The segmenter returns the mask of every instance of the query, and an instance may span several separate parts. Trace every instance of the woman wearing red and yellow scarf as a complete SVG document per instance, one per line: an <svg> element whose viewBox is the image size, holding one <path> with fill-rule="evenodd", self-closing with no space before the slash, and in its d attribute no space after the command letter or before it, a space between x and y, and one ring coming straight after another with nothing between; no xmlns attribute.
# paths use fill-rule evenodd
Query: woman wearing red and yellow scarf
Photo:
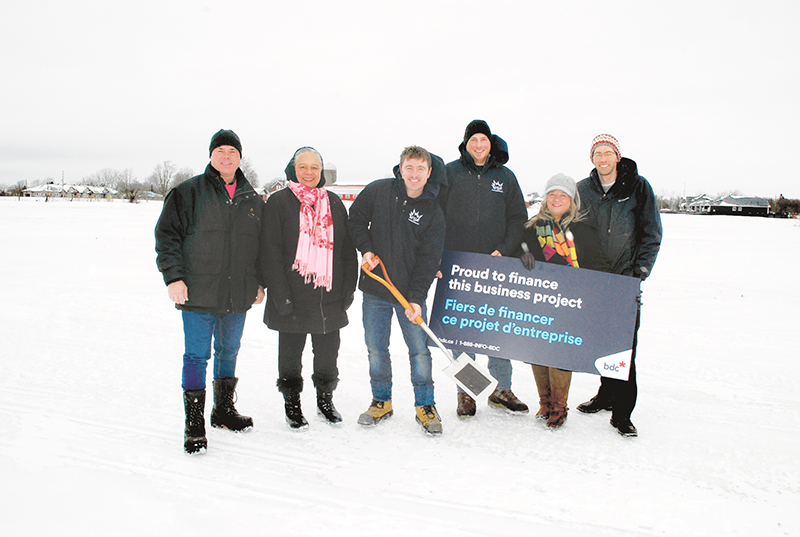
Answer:
<svg viewBox="0 0 800 537"><path fill-rule="evenodd" d="M532 270L536 261L609 272L611 268L607 259L598 246L597 231L587 223L581 221L579 197L574 179L558 173L547 182L544 194L545 198L538 213L526 223L518 255L527 269ZM561 427L567 418L567 402L572 372L534 364L532 368L540 399L540 408L535 417L547 420L547 426L553 428Z"/></svg>

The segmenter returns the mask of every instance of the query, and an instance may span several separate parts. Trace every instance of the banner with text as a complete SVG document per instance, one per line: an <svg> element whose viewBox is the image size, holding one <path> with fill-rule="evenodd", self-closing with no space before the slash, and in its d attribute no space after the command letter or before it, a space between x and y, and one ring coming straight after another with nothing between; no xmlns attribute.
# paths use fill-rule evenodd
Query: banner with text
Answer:
<svg viewBox="0 0 800 537"><path fill-rule="evenodd" d="M429 325L445 345L453 350L513 359L567 370L591 373L624 380L628 379L640 281L636 278L539 262L531 271L526 270L518 258L450 251L444 251L441 266L442 278L438 280Z"/></svg>

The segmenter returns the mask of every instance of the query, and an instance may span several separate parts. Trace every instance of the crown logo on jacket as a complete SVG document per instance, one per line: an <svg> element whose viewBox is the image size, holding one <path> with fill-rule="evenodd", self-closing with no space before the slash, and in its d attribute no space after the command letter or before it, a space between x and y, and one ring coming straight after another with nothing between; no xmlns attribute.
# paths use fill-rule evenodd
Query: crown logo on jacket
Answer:
<svg viewBox="0 0 800 537"><path fill-rule="evenodd" d="M418 226L423 215L420 213L415 209L416 210L412 210L409 214L408 220L412 223Z"/></svg>
<svg viewBox="0 0 800 537"><path fill-rule="evenodd" d="M503 191L503 184L501 181L493 180L492 183L492 191L502 193Z"/></svg>

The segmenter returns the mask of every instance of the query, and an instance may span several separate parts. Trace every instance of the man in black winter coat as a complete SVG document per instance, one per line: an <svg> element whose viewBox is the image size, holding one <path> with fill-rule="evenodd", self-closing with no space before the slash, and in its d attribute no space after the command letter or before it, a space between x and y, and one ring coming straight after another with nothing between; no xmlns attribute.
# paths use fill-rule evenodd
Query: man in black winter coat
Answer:
<svg viewBox="0 0 800 537"><path fill-rule="evenodd" d="M418 316L426 319L426 299L428 291L439 267L444 239L444 218L436 198L446 178L442 159L417 146L405 148L394 171L395 177L371 182L358 196L351 206L349 221L350 234L355 246L362 254L362 261L382 277L377 258L382 261L390 279L413 309L406 310L382 284L362 273L359 286L363 294L362 315L369 360L370 376L373 399L367 411L360 416L358 422L366 426L374 425L392 415L392 368L389 345L392 316L396 316L409 351L412 383L415 397L416 419L428 434L442 433L441 419L435 407L431 357L425 332L414 320Z"/></svg>
<svg viewBox="0 0 800 537"><path fill-rule="evenodd" d="M645 178L639 175L636 163L630 159L621 157L619 142L612 135L600 134L592 142L590 156L595 168L588 177L577 184L582 209L586 211L586 219L594 224L598 230L600 246L610 261L613 273L645 279L650 275L660 247L662 236L662 226L653 190ZM624 436L637 436L637 430L630 420L636 402L637 390L635 363L638 330L640 323L640 302L636 318L629 379L625 381L603 377L597 395L590 400L577 406L578 410L585 413L593 413L605 410L612 410L611 424Z"/></svg>
<svg viewBox="0 0 800 537"><path fill-rule="evenodd" d="M524 224L528 218L524 198L514 173L504 165L510 160L505 140L491 133L487 122L473 119L466 128L463 141L459 146L460 158L446 165L448 187L440 198L446 221L445 250L450 250L501 256L513 255L519 246ZM488 397L489 404L511 412L528 413L528 407L514 395L511 389L512 363L508 359L489 356L488 361L489 371L498 381L497 389ZM457 413L460 418L472 417L476 411L475 401L459 387ZM474 360L476 355L468 353Z"/></svg>
<svg viewBox="0 0 800 537"><path fill-rule="evenodd" d="M220 130L212 138L210 146L210 162L204 173L179 184L166 195L162 212L155 229L157 264L167 285L168 295L182 313L185 342L182 381L186 419L183 447L188 454L207 448L204 417L206 370L213 338L214 354L214 404L211 414L211 426L239 431L253 426L252 419L237 412L233 404L234 391L238 380L234 375L247 309L263 301L265 292L257 277L256 260L258 253L263 201L248 182L240 169L241 141L232 130Z"/></svg>

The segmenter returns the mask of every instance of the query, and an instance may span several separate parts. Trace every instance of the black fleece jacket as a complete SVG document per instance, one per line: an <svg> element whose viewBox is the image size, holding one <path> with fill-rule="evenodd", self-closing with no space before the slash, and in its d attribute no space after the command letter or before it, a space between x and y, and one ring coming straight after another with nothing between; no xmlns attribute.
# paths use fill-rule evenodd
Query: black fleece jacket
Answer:
<svg viewBox="0 0 800 537"><path fill-rule="evenodd" d="M496 135L492 135L490 155L482 169L477 168L463 141L459 146L460 159L446 164L448 184L440 199L446 222L445 249L466 252L489 254L497 250L504 256L513 255L519 245L524 225L528 217L524 199L515 174L504 165L509 158L506 141Z"/></svg>
<svg viewBox="0 0 800 537"><path fill-rule="evenodd" d="M346 310L352 302L358 275L358 259L347 229L348 214L344 204L335 193L328 191L334 235L333 244L333 279L330 292L323 287L314 288L313 281L306 283L304 277L292 268L299 238L299 218L301 203L289 187L271 195L267 201L263 223L259 265L267 283L267 298L264 321L269 328L282 332L324 334L340 329L348 324ZM288 181L297 182L292 158L285 171ZM324 174L316 187L321 188L324 184Z"/></svg>
<svg viewBox="0 0 800 537"><path fill-rule="evenodd" d="M446 180L444 164L440 157L432 155L433 161L431 175L421 195L415 199L407 196L399 165L394 168L394 178L376 180L365 187L353 203L350 210L349 227L352 239L356 247L361 253L372 252L382 260L391 279L400 292L409 302L423 304L440 264L445 234L443 213L435 198ZM396 300L383 285L362 273L358 287L363 291L392 303ZM375 268L376 274L382 276L381 268Z"/></svg>

